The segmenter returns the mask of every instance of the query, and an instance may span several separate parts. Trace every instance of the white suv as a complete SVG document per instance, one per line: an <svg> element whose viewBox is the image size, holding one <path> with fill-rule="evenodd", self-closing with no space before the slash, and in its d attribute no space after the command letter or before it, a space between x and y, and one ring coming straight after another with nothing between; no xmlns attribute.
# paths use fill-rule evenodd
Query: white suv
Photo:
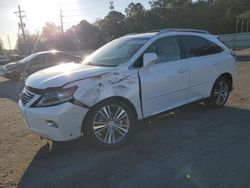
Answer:
<svg viewBox="0 0 250 188"><path fill-rule="evenodd" d="M37 72L28 78L23 92L20 96L19 105L28 128L43 137L56 141L65 141L77 138L86 133L91 140L103 146L110 147L118 146L126 141L135 125L136 121L174 108L189 103L203 100L208 106L221 107L226 103L230 91L234 88L236 69L235 60L228 48L214 36L203 30L166 29L158 32L130 35L124 36L109 43L99 49L89 56L80 64L73 63L60 65Z"/></svg>

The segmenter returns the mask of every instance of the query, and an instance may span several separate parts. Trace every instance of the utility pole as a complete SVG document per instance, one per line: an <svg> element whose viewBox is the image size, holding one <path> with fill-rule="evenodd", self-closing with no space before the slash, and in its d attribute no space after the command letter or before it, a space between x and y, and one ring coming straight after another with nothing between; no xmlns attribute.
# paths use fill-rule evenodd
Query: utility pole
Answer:
<svg viewBox="0 0 250 188"><path fill-rule="evenodd" d="M109 10L112 11L114 10L114 1L109 1Z"/></svg>
<svg viewBox="0 0 250 188"><path fill-rule="evenodd" d="M166 9L166 0L163 0L163 8Z"/></svg>
<svg viewBox="0 0 250 188"><path fill-rule="evenodd" d="M62 10L60 8L60 16L61 26L61 30L64 35L64 33L63 21L62 17L63 19Z"/></svg>
<svg viewBox="0 0 250 188"><path fill-rule="evenodd" d="M9 46L9 50L11 50L11 45L9 37L9 35L7 35L8 42Z"/></svg>
<svg viewBox="0 0 250 188"><path fill-rule="evenodd" d="M20 5L18 5L18 11L14 12L16 14L20 21L20 23L18 24L22 31L23 39L25 40L26 39L24 30L25 24L23 23L23 19L24 15L22 14L26 11L22 11L20 7Z"/></svg>

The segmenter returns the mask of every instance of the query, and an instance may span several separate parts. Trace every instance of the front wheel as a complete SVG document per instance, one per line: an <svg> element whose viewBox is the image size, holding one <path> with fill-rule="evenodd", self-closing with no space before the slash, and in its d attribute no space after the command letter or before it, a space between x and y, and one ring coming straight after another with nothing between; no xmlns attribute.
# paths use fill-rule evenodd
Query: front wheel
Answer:
<svg viewBox="0 0 250 188"><path fill-rule="evenodd" d="M205 100L205 104L211 107L220 107L224 106L228 99L229 95L230 87L229 83L227 79L223 77L220 77L215 83L212 90L210 98L206 101Z"/></svg>
<svg viewBox="0 0 250 188"><path fill-rule="evenodd" d="M87 134L90 139L95 143L104 147L113 148L118 146L122 144L127 140L131 133L135 119L135 117L131 108L127 103L120 100L108 100L96 105L90 112L87 117L86 123L87 129Z"/></svg>
<svg viewBox="0 0 250 188"><path fill-rule="evenodd" d="M22 81L26 81L27 77L28 79L29 74L25 71L23 71L20 75L20 80Z"/></svg>

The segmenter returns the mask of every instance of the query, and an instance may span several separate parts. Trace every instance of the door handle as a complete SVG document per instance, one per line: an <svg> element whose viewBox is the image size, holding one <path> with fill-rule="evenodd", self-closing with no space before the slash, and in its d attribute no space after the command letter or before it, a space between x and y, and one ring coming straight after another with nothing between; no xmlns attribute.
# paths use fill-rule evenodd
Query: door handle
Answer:
<svg viewBox="0 0 250 188"><path fill-rule="evenodd" d="M178 71L178 73L183 73L187 71L187 69L185 68L180 68Z"/></svg>

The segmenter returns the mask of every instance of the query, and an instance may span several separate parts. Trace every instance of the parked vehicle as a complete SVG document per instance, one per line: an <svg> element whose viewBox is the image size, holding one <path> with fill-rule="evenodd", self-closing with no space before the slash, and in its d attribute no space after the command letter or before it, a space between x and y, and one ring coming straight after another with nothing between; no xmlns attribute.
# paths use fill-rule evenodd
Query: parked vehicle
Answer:
<svg viewBox="0 0 250 188"><path fill-rule="evenodd" d="M167 29L159 32L131 35L122 37L111 42L102 47L89 56L80 64L66 64L43 70L31 75L26 81L25 87L19 101L20 108L29 129L43 137L56 141L65 141L80 137L82 134L86 134L93 142L106 147L116 147L125 142L131 134L136 121L195 101L203 101L211 107L222 107L226 102L235 84L236 70L235 60L229 49L214 36L202 30L189 30Z"/></svg>
<svg viewBox="0 0 250 188"><path fill-rule="evenodd" d="M0 54L0 67L1 65L5 65L5 64L10 62L11 60L11 58L7 56L1 56Z"/></svg>
<svg viewBox="0 0 250 188"><path fill-rule="evenodd" d="M80 58L72 55L65 52L57 51L43 51L45 52L41 52L35 53L25 58L18 62L9 63L3 67L1 72L0 74L5 77L12 80L24 80L31 74L40 70L53 66L64 63L72 62L76 62L80 60Z"/></svg>
<svg viewBox="0 0 250 188"><path fill-rule="evenodd" d="M10 54L8 55L0 56L0 66L4 65L11 62L16 62L24 58L25 57L17 54Z"/></svg>

